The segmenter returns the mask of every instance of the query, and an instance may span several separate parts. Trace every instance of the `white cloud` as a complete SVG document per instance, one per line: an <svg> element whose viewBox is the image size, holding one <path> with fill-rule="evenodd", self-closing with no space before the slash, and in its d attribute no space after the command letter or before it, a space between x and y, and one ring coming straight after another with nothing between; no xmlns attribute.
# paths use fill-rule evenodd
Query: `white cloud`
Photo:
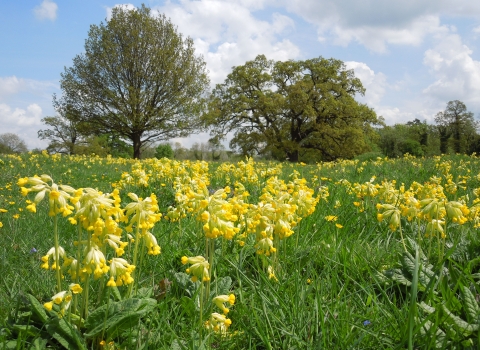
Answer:
<svg viewBox="0 0 480 350"><path fill-rule="evenodd" d="M10 100L12 95L16 95L20 93L30 93L50 99L52 95L51 92L52 89L58 89L58 84L50 81L41 81L30 79L18 78L15 76L10 76L8 77L0 77L0 102L5 100L8 97Z"/></svg>
<svg viewBox="0 0 480 350"><path fill-rule="evenodd" d="M463 43L461 37L457 34L450 34L437 37L437 44L432 48L425 52L423 63L429 70L435 81L422 91L426 96L446 105L447 102L453 100L461 100L469 107L480 111L480 102L478 98L480 94L480 61L473 59L471 49Z"/></svg>
<svg viewBox="0 0 480 350"><path fill-rule="evenodd" d="M375 52L384 52L388 50L388 45L410 45L417 46L421 44L427 36L447 29L439 23L441 15L480 16L480 5L472 5L470 0L449 1L445 0L391 0L387 1L377 0L360 1L356 0L290 0L284 3L288 10L300 16L317 27L318 39L323 42L330 40L334 44L346 46L352 42L356 42Z"/></svg>
<svg viewBox="0 0 480 350"><path fill-rule="evenodd" d="M192 38L196 45L196 51L204 56L209 70L212 84L223 82L232 67L253 59L259 54L265 54L269 59L282 60L294 59L300 55L300 49L290 41L281 37L285 32L294 30L294 22L290 17L277 13L272 14L271 18L267 20L261 20L255 17L251 11L262 7L266 2L258 4L253 1L219 1L203 0L197 1L183 0L179 3L167 2L164 6L155 8L158 12L166 14L178 27L181 33Z"/></svg>
<svg viewBox="0 0 480 350"><path fill-rule="evenodd" d="M34 13L37 19L42 20L46 19L54 21L56 19L57 15L58 5L54 2L50 0L43 0L43 1L40 5L35 7L34 9Z"/></svg>
<svg viewBox="0 0 480 350"><path fill-rule="evenodd" d="M0 102L0 120L2 120L2 133L12 133L16 134L25 141L29 149L37 148L44 148L48 145L43 141L39 140L37 136L37 131L41 129L43 125L40 120L43 112L41 107L35 103L28 105L26 109L18 108L12 108L8 105Z"/></svg>
<svg viewBox="0 0 480 350"><path fill-rule="evenodd" d="M366 91L365 95L362 99L360 96L356 98L372 106L378 106L385 92L386 87L388 86L385 74L380 72L376 73L366 64L362 62L350 61L344 63L347 69L353 69L356 77L360 79Z"/></svg>
<svg viewBox="0 0 480 350"><path fill-rule="evenodd" d="M112 12L113 8L122 8L128 10L133 10L137 8L132 4L128 3L126 4L117 4L112 7L106 7L107 17L108 22L110 20L112 16Z"/></svg>

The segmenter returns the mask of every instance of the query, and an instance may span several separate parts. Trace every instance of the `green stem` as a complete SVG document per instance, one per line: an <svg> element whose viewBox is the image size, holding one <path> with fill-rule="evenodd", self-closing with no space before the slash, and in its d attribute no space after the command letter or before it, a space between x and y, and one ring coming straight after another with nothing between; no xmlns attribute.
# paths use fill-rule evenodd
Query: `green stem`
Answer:
<svg viewBox="0 0 480 350"><path fill-rule="evenodd" d="M77 240L78 244L77 243L76 261L77 259L76 275L74 281L75 284L78 284L79 280L80 268L81 248L82 229L80 223L78 223L77 226L77 230L78 236ZM77 309L78 305L78 298L79 298L78 294L74 294L74 301L72 309L72 312L75 313Z"/></svg>
<svg viewBox="0 0 480 350"><path fill-rule="evenodd" d="M199 326L200 342L202 338L203 324L203 308L204 302L203 304L204 292L204 284L202 280L200 283L200 292L199 301L200 307L199 322Z"/></svg>
<svg viewBox="0 0 480 350"><path fill-rule="evenodd" d="M61 278L60 263L59 248L58 227L57 223L58 221L56 214L54 217L54 235L55 255L55 265L56 269L57 289L57 293L61 292L62 291L61 286Z"/></svg>
<svg viewBox="0 0 480 350"><path fill-rule="evenodd" d="M109 305L110 301L110 288L112 287L107 287L108 292L107 293L107 303L104 320L102 334L101 339L104 340L105 331L107 318L108 318Z"/></svg>
<svg viewBox="0 0 480 350"><path fill-rule="evenodd" d="M137 267L138 250L139 246L140 238L140 217L138 216L136 227L135 244L133 260L133 264L136 268ZM135 273L136 269L137 268L134 269L131 275L133 279L134 277L134 282L129 285L127 296L129 298L131 295L133 289L133 285L137 283L135 279Z"/></svg>

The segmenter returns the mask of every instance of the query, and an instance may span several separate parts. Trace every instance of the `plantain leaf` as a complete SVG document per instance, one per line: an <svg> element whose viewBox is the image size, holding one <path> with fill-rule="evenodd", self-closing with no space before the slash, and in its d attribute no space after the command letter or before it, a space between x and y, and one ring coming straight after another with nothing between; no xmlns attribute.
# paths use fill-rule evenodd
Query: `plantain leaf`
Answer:
<svg viewBox="0 0 480 350"><path fill-rule="evenodd" d="M467 320L471 323L478 323L478 318L480 311L480 309L475 299L475 297L472 293L468 287L462 285L461 290L464 302L464 308L466 312L467 318Z"/></svg>
<svg viewBox="0 0 480 350"><path fill-rule="evenodd" d="M154 309L157 303L155 299L147 298L141 299L132 298L104 305L92 312L85 321L85 326L88 332L84 336L90 338L94 337L105 331L105 332L110 340L125 330L138 324L139 320Z"/></svg>

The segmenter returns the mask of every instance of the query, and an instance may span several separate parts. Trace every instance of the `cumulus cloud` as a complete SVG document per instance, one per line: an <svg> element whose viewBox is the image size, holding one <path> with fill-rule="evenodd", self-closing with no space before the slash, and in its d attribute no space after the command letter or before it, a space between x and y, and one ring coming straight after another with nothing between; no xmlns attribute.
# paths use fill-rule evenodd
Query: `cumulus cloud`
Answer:
<svg viewBox="0 0 480 350"><path fill-rule="evenodd" d="M435 81L422 91L426 96L444 104L445 106L448 101L459 99L464 102L468 107L480 110L480 101L477 99L480 94L480 61L476 60L472 57L472 50L466 45L462 41L461 37L457 34L450 34L443 36L437 38L437 44L432 48L425 52L423 63L429 70Z"/></svg>
<svg viewBox="0 0 480 350"><path fill-rule="evenodd" d="M182 34L190 36L195 42L197 52L203 55L210 71L210 77L213 84L222 82L233 66L243 64L248 60L252 60L259 54L265 54L269 59L284 60L297 58L300 53L299 48L289 40L281 37L285 33L295 29L295 22L289 17L279 13L273 13L269 19L260 19L254 16L254 10L258 9L268 3L245 0L241 1L220 1L202 0L198 1L184 0L179 3L168 2L163 6L154 8L159 12L167 15L178 27Z"/></svg>
<svg viewBox="0 0 480 350"><path fill-rule="evenodd" d="M356 97L363 102L373 106L378 106L385 92L385 89L388 87L386 75L380 72L376 73L366 64L362 62L350 61L344 63L347 69L353 69L356 77L360 79L366 91L364 98Z"/></svg>
<svg viewBox="0 0 480 350"><path fill-rule="evenodd" d="M42 148L46 147L45 142L38 139L37 132L42 126L41 120L43 111L41 107L35 103L28 105L25 109L19 108L13 108L6 104L0 102L0 120L2 120L2 133L7 133L7 132L16 134L27 143L28 148L32 149L37 147Z"/></svg>
<svg viewBox="0 0 480 350"><path fill-rule="evenodd" d="M53 21L56 19L57 15L58 5L54 2L50 0L43 0L41 4L40 5L35 7L33 11L37 19L42 20L46 19L49 20Z"/></svg>
<svg viewBox="0 0 480 350"><path fill-rule="evenodd" d="M392 0L388 1L380 0L359 1L355 0L327 0L323 1L311 0L292 0L284 3L288 10L300 16L317 27L319 41L325 41L329 40L335 44L345 46L353 42L359 43L372 51L379 52L387 51L389 45L411 45L416 46L422 43L427 36L447 29L440 24L440 15L480 16L480 5L473 4L467 0L449 1L427 0L422 1L412 0Z"/></svg>

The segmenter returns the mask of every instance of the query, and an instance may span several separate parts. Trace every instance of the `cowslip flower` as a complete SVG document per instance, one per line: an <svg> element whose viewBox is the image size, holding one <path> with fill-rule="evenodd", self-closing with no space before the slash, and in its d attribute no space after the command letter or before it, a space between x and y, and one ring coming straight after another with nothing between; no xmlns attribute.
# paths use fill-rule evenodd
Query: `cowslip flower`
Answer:
<svg viewBox="0 0 480 350"><path fill-rule="evenodd" d="M232 322L230 319L226 318L226 316L218 313L213 312L215 313L212 313L209 319L205 324L206 328L211 329L216 332L220 333L223 335L225 335Z"/></svg>
<svg viewBox="0 0 480 350"><path fill-rule="evenodd" d="M439 233L441 238L446 238L446 234L445 236L443 225L444 227L445 221L443 220L438 220L434 219L427 223L427 224L425 233L426 237L431 237L436 236L436 233Z"/></svg>
<svg viewBox="0 0 480 350"><path fill-rule="evenodd" d="M55 247L52 247L47 253L44 257L43 255L41 259L43 263L40 268L46 269L48 269L47 270L51 268L52 270L56 269L56 260ZM63 247L59 246L58 253L59 258L65 258L65 251ZM50 258L51 260L52 258L53 262L52 266L50 266Z"/></svg>
<svg viewBox="0 0 480 350"><path fill-rule="evenodd" d="M64 216L68 216L72 213L73 207L66 202L70 198L70 194L76 192L71 186L55 184L50 176L46 175L41 175L39 178L38 176L23 178L19 179L17 183L20 186L22 195L26 196L30 192L37 192L33 202L27 209L31 211L36 211L35 206L44 199L46 195L48 195L50 208L49 212L49 216L54 216L60 213ZM23 186L30 185L31 187L27 188ZM52 183L49 186L48 182Z"/></svg>
<svg viewBox="0 0 480 350"><path fill-rule="evenodd" d="M135 267L134 265L130 265L125 259L121 258L113 258L110 262L110 278L108 282L107 281L107 286L118 286L127 285L133 283L134 281L133 277L131 277L132 272L134 271Z"/></svg>
<svg viewBox="0 0 480 350"><path fill-rule="evenodd" d="M381 212L377 214L377 220L380 222L384 220L388 220L389 222L389 228L393 231L395 231L400 224L401 210L396 207L390 204L383 204L377 203L376 207Z"/></svg>
<svg viewBox="0 0 480 350"><path fill-rule="evenodd" d="M203 256L189 257L183 256L181 259L182 264L191 264L191 266L185 270L187 274L192 274L192 281L195 282L198 280L205 282L210 280L209 271L210 266L208 262Z"/></svg>
<svg viewBox="0 0 480 350"><path fill-rule="evenodd" d="M234 305L235 301L235 296L234 294L230 294L228 295L220 295L213 298L212 302L226 315L229 311L229 310L226 306L225 308L225 303L229 303L230 305Z"/></svg>

